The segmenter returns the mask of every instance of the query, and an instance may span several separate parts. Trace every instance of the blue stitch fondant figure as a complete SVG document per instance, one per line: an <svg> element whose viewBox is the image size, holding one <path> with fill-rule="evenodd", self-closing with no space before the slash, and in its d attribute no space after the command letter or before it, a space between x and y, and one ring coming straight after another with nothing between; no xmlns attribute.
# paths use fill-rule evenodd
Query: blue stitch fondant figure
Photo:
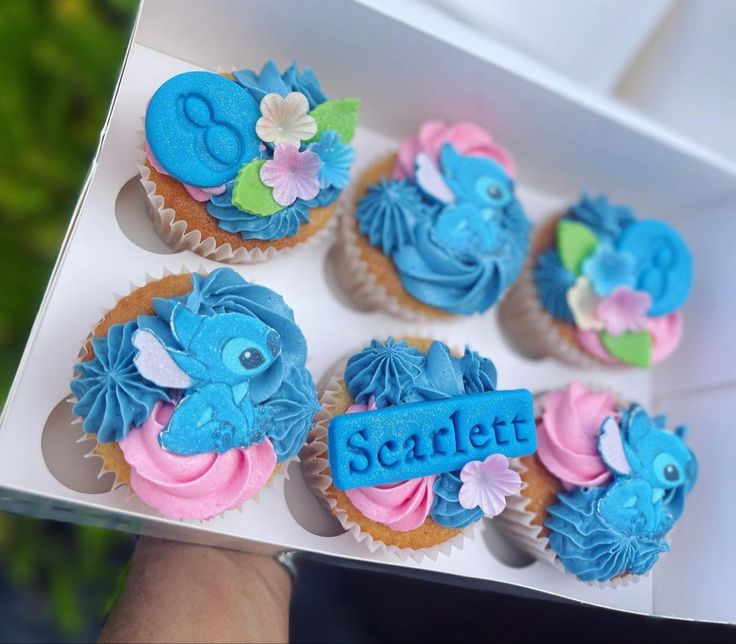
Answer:
<svg viewBox="0 0 736 644"><path fill-rule="evenodd" d="M674 433L666 431L663 417L650 418L638 404L622 412L620 424L611 416L602 423L598 446L601 457L613 474L613 481L604 487L578 488L571 492L561 492L557 503L549 508L549 517L544 524L550 529L549 544L567 570L585 581L606 581L625 573L643 574L655 564L660 553L670 549L664 537L682 513L685 497L695 484L697 477L697 460L684 441L685 429L679 426Z"/></svg>
<svg viewBox="0 0 736 644"><path fill-rule="evenodd" d="M489 159L478 157L460 155L450 144L444 144L440 154L440 165L443 179L453 196L453 201L447 205L439 215L435 224L435 235L449 247L457 251L473 254L493 252L500 242L501 235L500 220L503 216L503 209L513 200L513 184L500 165Z"/></svg>
<svg viewBox="0 0 736 644"><path fill-rule="evenodd" d="M171 312L170 329L178 346L168 346L151 329L139 329L133 337L133 344L139 350L133 362L143 377L163 387L186 390L167 427L159 436L163 449L182 455L191 455L204 452L223 452L236 447L245 447L263 440L264 434L257 429L253 404L249 396L249 380L263 372L271 365L281 352L281 339L275 331L255 317L239 313L222 313L210 317L197 315L180 303Z"/></svg>
<svg viewBox="0 0 736 644"><path fill-rule="evenodd" d="M602 425L599 443L599 450L604 461L617 477L599 504L600 515L612 525L624 531L636 534L664 534L680 516L683 507L682 498L693 486L697 476L697 464L694 454L685 446L684 439L685 429L679 426L673 434L663 428L663 419L651 419L639 405L633 405L622 417L622 430L613 418L608 418Z"/></svg>

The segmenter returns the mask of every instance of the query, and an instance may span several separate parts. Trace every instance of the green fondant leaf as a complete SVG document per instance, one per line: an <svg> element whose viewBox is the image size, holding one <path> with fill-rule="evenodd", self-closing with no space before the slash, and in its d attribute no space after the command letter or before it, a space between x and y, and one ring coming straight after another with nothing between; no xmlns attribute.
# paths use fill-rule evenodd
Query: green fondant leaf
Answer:
<svg viewBox="0 0 736 644"><path fill-rule="evenodd" d="M329 100L319 105L309 113L314 118L318 128L316 133L307 143L318 141L325 130L333 130L337 132L343 144L349 143L353 138L357 123L357 116L359 105L359 98L349 98L338 100Z"/></svg>
<svg viewBox="0 0 736 644"><path fill-rule="evenodd" d="M600 331L600 338L603 345L610 355L618 359L623 363L644 368L651 366L652 340L650 333L646 331L634 332L628 332L618 336L612 335L605 331Z"/></svg>
<svg viewBox="0 0 736 644"><path fill-rule="evenodd" d="M575 275L580 275L582 262L593 253L598 244L598 239L588 226L571 220L561 219L557 226L557 248L562 264Z"/></svg>
<svg viewBox="0 0 736 644"><path fill-rule="evenodd" d="M261 216L270 216L284 208L274 200L271 188L262 183L260 176L260 169L266 160L260 159L248 163L242 166L236 178L232 193L232 203L241 210Z"/></svg>

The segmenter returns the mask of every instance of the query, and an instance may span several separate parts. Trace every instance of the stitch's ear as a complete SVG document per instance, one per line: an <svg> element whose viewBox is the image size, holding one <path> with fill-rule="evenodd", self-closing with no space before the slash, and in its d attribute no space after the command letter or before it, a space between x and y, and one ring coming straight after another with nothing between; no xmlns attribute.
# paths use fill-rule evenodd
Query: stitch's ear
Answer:
<svg viewBox="0 0 736 644"><path fill-rule="evenodd" d="M627 458L626 452L620 428L616 420L612 417L606 418L601 427L598 445L599 452L603 460L608 467L615 472L622 475L628 475L632 473L631 467Z"/></svg>
<svg viewBox="0 0 736 644"><path fill-rule="evenodd" d="M415 159L415 175L416 181L421 190L430 197L444 204L449 204L455 202L455 196L434 162L431 157L425 153L419 153Z"/></svg>
<svg viewBox="0 0 736 644"><path fill-rule="evenodd" d="M634 404L629 411L629 419L626 439L629 444L633 446L642 438L647 435L653 430L654 426L650 418L641 406Z"/></svg>
<svg viewBox="0 0 736 644"><path fill-rule="evenodd" d="M187 307L180 303L175 306L171 316L171 324L172 330L177 340L181 343L183 347L188 348L193 338L201 325L203 318L192 312Z"/></svg>
<svg viewBox="0 0 736 644"><path fill-rule="evenodd" d="M193 384L189 375L179 367L164 346L152 332L144 329L137 329L132 338L132 342L138 351L133 360L135 367L144 378L162 387L178 389L187 389Z"/></svg>
<svg viewBox="0 0 736 644"><path fill-rule="evenodd" d="M445 143L440 150L440 166L444 174L452 173L463 158L454 147L449 143Z"/></svg>
<svg viewBox="0 0 736 644"><path fill-rule="evenodd" d="M677 436L684 442L687 435L687 427L683 425L675 428L674 432L676 436Z"/></svg>

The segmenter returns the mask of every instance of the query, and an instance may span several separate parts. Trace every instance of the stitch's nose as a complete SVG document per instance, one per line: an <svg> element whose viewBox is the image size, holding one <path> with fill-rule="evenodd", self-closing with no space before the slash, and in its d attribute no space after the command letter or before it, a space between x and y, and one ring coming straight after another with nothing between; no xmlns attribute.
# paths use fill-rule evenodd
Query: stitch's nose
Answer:
<svg viewBox="0 0 736 644"><path fill-rule="evenodd" d="M271 330L267 337L267 345L269 350L274 358L280 354L281 350L281 342L280 337L277 332Z"/></svg>

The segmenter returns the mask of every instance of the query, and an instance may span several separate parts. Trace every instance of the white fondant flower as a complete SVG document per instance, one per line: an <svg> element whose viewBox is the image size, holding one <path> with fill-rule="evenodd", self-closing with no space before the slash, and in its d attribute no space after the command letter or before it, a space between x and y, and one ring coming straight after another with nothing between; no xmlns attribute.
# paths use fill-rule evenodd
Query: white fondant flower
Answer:
<svg viewBox="0 0 736 644"><path fill-rule="evenodd" d="M267 94L262 100L260 106L262 116L256 123L256 133L262 141L275 143L287 143L299 147L301 141L309 139L317 133L317 124L314 118L308 114L308 102L306 97L298 92L291 92L285 98L275 93Z"/></svg>
<svg viewBox="0 0 736 644"><path fill-rule="evenodd" d="M597 310L601 300L594 292L590 281L585 275L578 276L574 285L568 290L566 295L568 304L575 320L575 324L580 330L587 331L600 331L604 325L603 321L598 317Z"/></svg>
<svg viewBox="0 0 736 644"><path fill-rule="evenodd" d="M473 509L477 507L488 517L493 517L501 513L506 508L506 497L519 492L521 488L521 480L519 474L510 469L508 458L501 454L492 454L482 461L469 461L461 470L460 477L462 484L459 491L458 499L461 506L466 509Z"/></svg>

